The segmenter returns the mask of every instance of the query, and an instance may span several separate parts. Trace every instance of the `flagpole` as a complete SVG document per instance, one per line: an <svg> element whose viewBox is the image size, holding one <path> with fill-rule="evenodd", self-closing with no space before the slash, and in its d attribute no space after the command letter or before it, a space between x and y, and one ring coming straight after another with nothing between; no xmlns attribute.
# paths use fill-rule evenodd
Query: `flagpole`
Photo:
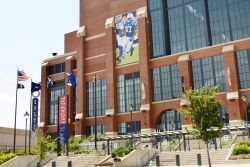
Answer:
<svg viewBox="0 0 250 167"><path fill-rule="evenodd" d="M30 127L29 131L30 129L29 134L29 153L32 153L30 152L31 146L31 135L32 123L31 118L32 120L32 113L33 115L32 110L32 92L31 90L30 99ZM30 91L32 88L32 77L31 80L31 88Z"/></svg>
<svg viewBox="0 0 250 167"><path fill-rule="evenodd" d="M15 153L16 139L16 123L17 109L17 100L18 86L18 67L17 70L17 74L16 72L17 77L16 86L16 94L15 109L15 114L14 129L14 138L13 149L14 154Z"/></svg>

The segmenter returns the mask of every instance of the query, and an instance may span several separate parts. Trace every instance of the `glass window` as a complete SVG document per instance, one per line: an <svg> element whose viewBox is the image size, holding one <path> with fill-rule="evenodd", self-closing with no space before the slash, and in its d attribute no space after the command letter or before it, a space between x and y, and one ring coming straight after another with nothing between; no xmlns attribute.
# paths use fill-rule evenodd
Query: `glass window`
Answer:
<svg viewBox="0 0 250 167"><path fill-rule="evenodd" d="M140 93L141 95L140 88L140 83L139 74L137 71L136 73L132 73L118 76L117 79L117 103L118 113L127 112L128 112L128 107L131 103L134 107L134 110L137 111L141 110L140 109Z"/></svg>
<svg viewBox="0 0 250 167"><path fill-rule="evenodd" d="M175 110L167 110L169 111L165 111L161 116L157 122L157 130L164 131L171 131L178 130L182 129L181 124L181 120L180 113Z"/></svg>
<svg viewBox="0 0 250 167"><path fill-rule="evenodd" d="M96 130L98 135L106 134L106 125L102 124L103 125L97 125ZM92 126L87 126L86 130L87 136L90 136L95 134L95 126L94 125Z"/></svg>
<svg viewBox="0 0 250 167"><path fill-rule="evenodd" d="M166 49L165 44L166 46L165 39L165 28L163 10L163 1L161 0L156 0L158 1L153 0L149 0L149 8L150 12L149 13L151 21L151 33L152 49L152 53L153 57L157 57L159 56L166 55Z"/></svg>
<svg viewBox="0 0 250 167"><path fill-rule="evenodd" d="M96 115L98 116L105 115L106 113L106 81L103 79L101 79L96 81L96 92L95 105L94 102L94 83L93 81L87 82L87 117L92 117L95 115L94 110L94 104L96 108Z"/></svg>
<svg viewBox="0 0 250 167"><path fill-rule="evenodd" d="M58 73L65 72L65 63L59 63L61 64L57 64L49 66L47 72L48 70L48 75L50 75Z"/></svg>
<svg viewBox="0 0 250 167"><path fill-rule="evenodd" d="M53 87L48 89L48 104L49 116L48 114L49 118L49 125L57 125L58 119L58 97L65 94L64 91L64 85L56 85Z"/></svg>
<svg viewBox="0 0 250 167"><path fill-rule="evenodd" d="M214 56L212 57L204 58L202 59L192 60L192 71L193 83L193 87L196 89L202 89L202 87L206 86L210 87L218 85L218 91L221 92L225 91L226 87L224 75L224 66L223 57L221 56Z"/></svg>
<svg viewBox="0 0 250 167"><path fill-rule="evenodd" d="M133 134L135 134L140 133L141 129L141 121L132 121L132 126L130 126L131 124L131 122L128 122L118 123L118 135L125 135L130 133L131 135L131 130Z"/></svg>
<svg viewBox="0 0 250 167"><path fill-rule="evenodd" d="M237 61L239 77L240 87L241 89L250 88L250 49L246 50L240 51L237 52Z"/></svg>
<svg viewBox="0 0 250 167"><path fill-rule="evenodd" d="M153 97L153 101L167 100L172 99L179 98L180 96L180 90L179 75L178 66L177 64L173 64L173 65L164 66L152 69L152 77Z"/></svg>

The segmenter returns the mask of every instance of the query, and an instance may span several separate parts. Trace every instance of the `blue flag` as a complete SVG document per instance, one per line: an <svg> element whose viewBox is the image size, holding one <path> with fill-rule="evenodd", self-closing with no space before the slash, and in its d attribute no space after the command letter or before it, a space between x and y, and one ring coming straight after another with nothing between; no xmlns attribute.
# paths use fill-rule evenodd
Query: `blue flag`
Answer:
<svg viewBox="0 0 250 167"><path fill-rule="evenodd" d="M67 85L68 85L72 87L76 87L76 80L74 76L70 73L66 73L67 75Z"/></svg>
<svg viewBox="0 0 250 167"><path fill-rule="evenodd" d="M53 82L48 76L47 87L48 88L54 87L53 86Z"/></svg>
<svg viewBox="0 0 250 167"><path fill-rule="evenodd" d="M39 83L31 82L31 92L35 92L40 90L41 88L41 83Z"/></svg>

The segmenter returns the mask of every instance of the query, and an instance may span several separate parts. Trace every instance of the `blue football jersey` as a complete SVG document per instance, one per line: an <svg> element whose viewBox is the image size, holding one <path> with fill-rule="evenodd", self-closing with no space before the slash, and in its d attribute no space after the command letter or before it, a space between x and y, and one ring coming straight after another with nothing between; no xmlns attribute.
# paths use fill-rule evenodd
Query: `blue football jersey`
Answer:
<svg viewBox="0 0 250 167"><path fill-rule="evenodd" d="M129 21L131 22L126 21L124 25L126 33L126 36L129 37L133 37L134 35L134 34L136 27L136 22L134 21Z"/></svg>

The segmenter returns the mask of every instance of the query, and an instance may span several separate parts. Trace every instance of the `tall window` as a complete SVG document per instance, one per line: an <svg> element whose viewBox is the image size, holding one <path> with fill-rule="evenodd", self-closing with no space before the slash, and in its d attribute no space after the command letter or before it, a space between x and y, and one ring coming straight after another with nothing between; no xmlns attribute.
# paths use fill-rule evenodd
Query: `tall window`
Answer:
<svg viewBox="0 0 250 167"><path fill-rule="evenodd" d="M219 91L221 92L225 91L226 87L224 76L224 68L223 57L221 56L212 56L214 57L210 57L201 59L193 60L192 63L192 71L193 83L193 87L196 89L200 89L205 86L211 87L214 86L218 85L219 87Z"/></svg>
<svg viewBox="0 0 250 167"><path fill-rule="evenodd" d="M94 104L93 105L94 95L94 82L92 81L88 82L87 85L87 117L92 117L95 115L94 110L94 105L95 105L96 109L96 115L98 116L105 115L106 111L106 81L103 79L101 79L96 81L96 98L95 100L96 104Z"/></svg>
<svg viewBox="0 0 250 167"><path fill-rule="evenodd" d="M240 84L240 88L242 89L246 88L250 88L250 49L246 50L240 51L237 52L237 61L239 77Z"/></svg>
<svg viewBox="0 0 250 167"><path fill-rule="evenodd" d="M179 91L180 87L179 82L178 66L177 64L173 64L173 65L164 66L156 68L155 67L152 71L153 85L152 83L153 91L153 100L156 101L173 99L178 98L180 97L180 93Z"/></svg>
<svg viewBox="0 0 250 167"><path fill-rule="evenodd" d="M57 85L53 87L48 89L48 105L49 109L48 107L49 113L49 124L52 125L57 125L58 119L58 97L65 94L64 91L64 85Z"/></svg>
<svg viewBox="0 0 250 167"><path fill-rule="evenodd" d="M181 122L180 113L175 110L167 110L169 111L165 111L161 116L157 122L157 129L163 131L169 131L180 130L181 128Z"/></svg>
<svg viewBox="0 0 250 167"><path fill-rule="evenodd" d="M118 135L125 135L132 132L133 133L139 133L141 130L141 121L132 121L132 126L130 125L131 123L129 122L118 123Z"/></svg>
<svg viewBox="0 0 250 167"><path fill-rule="evenodd" d="M164 8L163 4L165 0L156 0L158 1L153 0L149 0L150 18L151 22L152 46L152 51L153 57L157 57L160 55L166 55L166 48L165 35L163 34L167 33L165 31L165 23L164 12Z"/></svg>
<svg viewBox="0 0 250 167"><path fill-rule="evenodd" d="M215 44L231 41L232 37L231 36L230 26L229 17L229 12L227 4L227 0L222 0L216 1L212 0L208 0L209 15L211 28L212 39L212 43Z"/></svg>
<svg viewBox="0 0 250 167"><path fill-rule="evenodd" d="M117 103L118 113L128 112L129 111L128 107L131 103L134 107L134 111L139 111L140 109L140 87L139 72L135 72L137 73L132 73L118 76L117 81Z"/></svg>
<svg viewBox="0 0 250 167"><path fill-rule="evenodd" d="M105 134L106 132L106 125L97 125L97 134L101 135L99 134ZM96 126L92 125L94 126L87 126L86 132L87 136L94 135L95 133L95 131L94 127Z"/></svg>
<svg viewBox="0 0 250 167"><path fill-rule="evenodd" d="M203 47L239 39L245 38L250 36L250 0L148 0L151 32L152 52L152 58L171 54Z"/></svg>

